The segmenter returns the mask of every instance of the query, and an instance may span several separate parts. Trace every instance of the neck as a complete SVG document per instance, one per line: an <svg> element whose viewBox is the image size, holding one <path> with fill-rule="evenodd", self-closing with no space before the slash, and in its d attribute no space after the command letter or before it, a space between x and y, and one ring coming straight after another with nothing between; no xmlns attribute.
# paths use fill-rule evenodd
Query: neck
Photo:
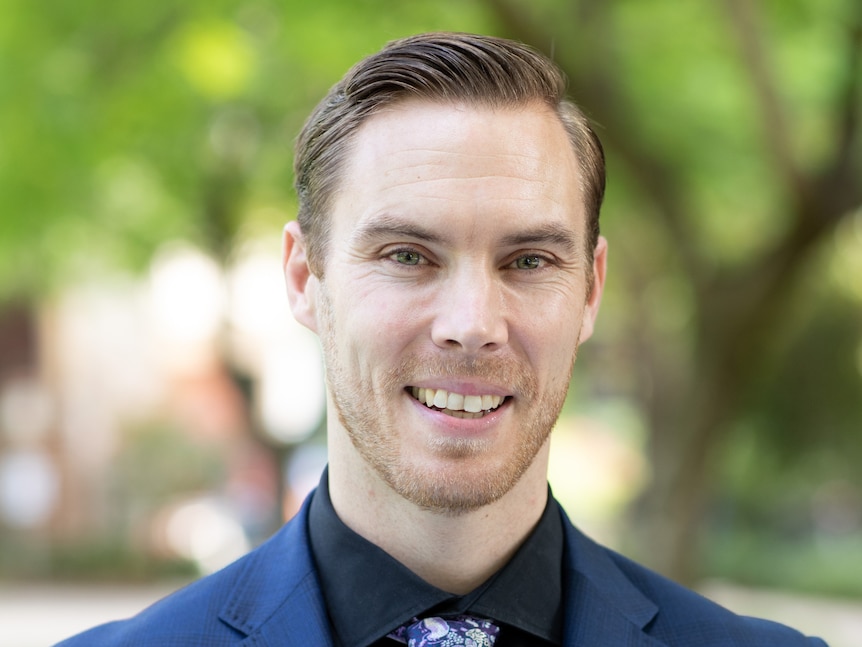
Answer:
<svg viewBox="0 0 862 647"><path fill-rule="evenodd" d="M538 522L547 501L547 462L549 445L547 441L527 471L510 491L495 502L469 512L449 513L422 509L398 495L366 464L346 438L339 442L330 435L329 486L333 506L340 519L356 533L375 544L427 582L445 591L461 595L474 590L507 563Z"/></svg>

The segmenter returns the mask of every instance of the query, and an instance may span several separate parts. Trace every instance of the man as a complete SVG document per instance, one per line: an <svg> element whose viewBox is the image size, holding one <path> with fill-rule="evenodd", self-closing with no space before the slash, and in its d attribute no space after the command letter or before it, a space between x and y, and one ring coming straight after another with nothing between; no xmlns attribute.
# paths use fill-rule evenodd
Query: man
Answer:
<svg viewBox="0 0 862 647"><path fill-rule="evenodd" d="M824 644L774 623L739 617L588 540L573 527L549 493L546 479L550 432L560 412L579 344L592 335L605 281L607 245L597 228L604 187L604 160L599 142L580 110L563 98L564 80L553 63L519 43L471 35L430 33L396 42L357 64L315 109L298 140L295 174L301 212L284 233L284 272L294 317L321 336L327 373L329 468L300 513L267 543L223 571L198 582L127 621L105 625L70 641L67 645L339 645L350 647L398 645L595 646L799 646Z"/></svg>

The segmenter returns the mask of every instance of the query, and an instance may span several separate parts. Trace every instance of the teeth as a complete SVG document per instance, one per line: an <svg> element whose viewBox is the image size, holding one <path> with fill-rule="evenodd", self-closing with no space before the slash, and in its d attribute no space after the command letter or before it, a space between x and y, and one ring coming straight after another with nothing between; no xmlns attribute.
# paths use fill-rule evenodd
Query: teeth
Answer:
<svg viewBox="0 0 862 647"><path fill-rule="evenodd" d="M446 408L453 410L464 410L464 405L465 399L463 395L456 393L452 392L451 394L450 392L446 401ZM435 396L435 402L437 399Z"/></svg>
<svg viewBox="0 0 862 647"><path fill-rule="evenodd" d="M483 403L486 397L488 400L489 405L493 396L481 396L472 395L464 397L464 411L476 413L483 409ZM490 405L487 409L493 408Z"/></svg>
<svg viewBox="0 0 862 647"><path fill-rule="evenodd" d="M414 398L424 403L429 407L435 407L451 413L465 414L455 417L477 417L469 414L477 414L495 409L502 403L504 397L493 395L465 395L440 389L412 387L411 392Z"/></svg>

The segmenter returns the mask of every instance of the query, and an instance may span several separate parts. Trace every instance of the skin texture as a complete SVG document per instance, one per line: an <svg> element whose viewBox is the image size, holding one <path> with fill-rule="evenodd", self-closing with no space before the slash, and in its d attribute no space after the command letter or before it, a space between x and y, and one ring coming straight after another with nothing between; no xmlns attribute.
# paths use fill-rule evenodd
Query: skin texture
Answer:
<svg viewBox="0 0 862 647"><path fill-rule="evenodd" d="M585 220L577 161L556 115L542 105L497 110L405 100L367 120L357 134L332 211L332 234L322 261L324 280L310 272L302 235L295 222L285 228L284 253L288 294L295 317L321 337L327 370L329 409L330 490L336 511L346 524L432 583L456 593L471 590L505 562L536 523L545 505L548 437L563 405L579 343L591 336L604 284L607 244L601 239L592 259L585 251ZM465 395L491 395L505 398L499 407L479 417L460 418L426 406L411 395L412 387L443 389Z"/></svg>

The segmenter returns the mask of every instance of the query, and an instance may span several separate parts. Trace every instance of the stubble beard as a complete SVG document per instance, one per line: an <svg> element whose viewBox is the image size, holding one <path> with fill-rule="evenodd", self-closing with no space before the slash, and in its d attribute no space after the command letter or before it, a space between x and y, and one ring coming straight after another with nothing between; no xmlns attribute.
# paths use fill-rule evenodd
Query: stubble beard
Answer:
<svg viewBox="0 0 862 647"><path fill-rule="evenodd" d="M332 306L322 284L319 303L320 333L324 354L328 387L335 411L351 442L361 457L388 486L403 498L422 509L448 515L459 515L476 510L498 500L512 489L531 465L546 442L563 407L575 358L574 353L565 379L551 386L541 395L534 375L514 359L444 358L436 355L410 356L376 380L363 379L346 365L336 341L336 324ZM530 408L520 416L522 422L516 446L506 456L488 456L493 441L486 439L454 438L438 437L426 443L425 450L433 453L436 466L418 463L415 457L402 455L400 437L411 430L397 430L397 421L388 418L386 398L424 376L474 378L511 386L517 397L510 406Z"/></svg>

